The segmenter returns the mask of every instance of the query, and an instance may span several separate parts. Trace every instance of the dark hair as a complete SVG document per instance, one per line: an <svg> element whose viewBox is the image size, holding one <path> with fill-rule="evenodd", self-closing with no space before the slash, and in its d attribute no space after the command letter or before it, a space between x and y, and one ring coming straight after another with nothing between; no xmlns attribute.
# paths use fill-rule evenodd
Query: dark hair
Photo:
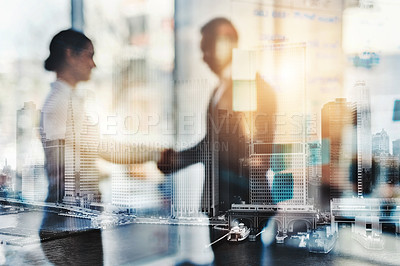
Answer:
<svg viewBox="0 0 400 266"><path fill-rule="evenodd" d="M223 25L228 26L231 30L231 32L226 36L230 38L230 40L236 43L238 42L238 34L234 26L231 22L231 21L227 19L222 17L218 17L213 19L205 24L200 30L202 34L206 34L210 36L214 36L214 37L218 35L218 31L219 27Z"/></svg>
<svg viewBox="0 0 400 266"><path fill-rule="evenodd" d="M49 71L55 71L59 70L64 63L65 57L65 50L70 49L75 52L78 53L87 47L88 43L91 43L91 40L82 33L72 29L68 29L60 32L55 35L51 41L49 47L50 53L49 57L45 60L44 64L44 68Z"/></svg>

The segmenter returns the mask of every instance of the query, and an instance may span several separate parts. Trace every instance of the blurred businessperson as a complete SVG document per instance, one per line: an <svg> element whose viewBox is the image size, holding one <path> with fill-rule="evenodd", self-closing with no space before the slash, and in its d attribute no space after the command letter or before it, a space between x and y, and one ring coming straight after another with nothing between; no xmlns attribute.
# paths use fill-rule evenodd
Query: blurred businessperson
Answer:
<svg viewBox="0 0 400 266"><path fill-rule="evenodd" d="M258 73L255 77L257 91L257 109L247 112L236 112L233 107L233 97L232 66L233 49L237 48L239 36L234 26L228 19L220 17L212 19L201 28L202 37L200 47L203 54L203 60L214 74L219 78L219 84L214 90L208 104L207 113L207 127L205 137L196 145L185 150L179 151L168 149L164 151L158 164L159 169L165 173L172 173L193 164L201 162L205 165L205 175L206 179L203 191L203 201L211 200L209 195L204 194L210 191L219 195L219 202L215 203L215 208L209 212L209 216L215 216L230 209L231 203L249 202L249 182L248 171L243 170L241 160L246 157L245 145L243 145L255 131L264 135L263 139L273 140L274 126L271 119L276 111L276 96L274 91L262 78ZM266 119L255 122L257 114ZM213 175L217 175L217 182L211 181ZM253 132L249 132L248 128L252 128Z"/></svg>
<svg viewBox="0 0 400 266"><path fill-rule="evenodd" d="M50 44L50 54L45 63L45 69L56 73L56 81L51 84L51 90L43 106L41 124L42 131L41 136L43 140L46 161L45 166L49 183L48 192L46 202L62 202L68 200L72 203L80 198L87 201L91 200L96 201L100 200L100 193L96 184L98 177L95 163L97 151L96 143L98 143L98 130L96 126L91 126L90 135L82 132L82 126L94 125L88 121L85 112L85 93L76 89L78 83L90 79L92 69L96 67L94 60L94 48L91 40L81 33L70 29L59 32L54 36ZM48 247L51 242L43 242L42 247L47 257L52 263L57 264L79 261L88 262L92 261L96 264L102 264L103 252L101 244L87 256L82 256L81 250L87 250L94 241L101 243L101 231L95 231L89 241L74 241L71 252L64 255L64 261L53 261L51 252L58 252ZM84 188L80 186L80 175L81 145L84 141L89 146L86 152L91 154L88 164L92 171L92 176L85 176L93 180L90 185ZM52 227L55 222L49 213L45 212L40 233L41 240L46 238L47 229ZM64 158L68 158L71 154L73 163L71 170L69 163L59 158L58 153L62 154L65 149ZM51 142L60 142L59 148L51 148ZM88 142L91 136L96 138L94 142Z"/></svg>
<svg viewBox="0 0 400 266"><path fill-rule="evenodd" d="M45 166L49 184L46 202L57 203L64 203L74 206L89 208L91 203L101 202L101 194L99 188L99 171L97 165L97 161L99 157L112 162L112 155L115 151L107 147L115 147L115 145L106 145L106 149L102 148L101 142L115 142L119 140L101 139L99 133L94 93L77 87L79 83L90 80L92 70L96 65L93 59L94 53L94 48L91 40L82 33L68 28L60 32L53 37L49 46L50 54L44 63L45 70L56 72L56 80L51 85L51 89L42 108L41 127L41 136L46 159ZM101 231L94 231L86 238L78 238L71 244L68 254L63 255L63 261L55 261L52 252L62 254L66 252L54 250L51 246L51 242L43 242L42 247L48 259L55 264L73 264L77 262L103 265L103 253ZM158 149L140 149L140 156L133 146L128 148L130 153L119 154L120 158L126 156L120 163L129 164L145 162L151 160L157 161L160 157ZM40 232L41 239L45 239L49 233L60 233L60 231L77 231L81 225L75 224L64 226L57 225L56 218L49 212L45 212Z"/></svg>

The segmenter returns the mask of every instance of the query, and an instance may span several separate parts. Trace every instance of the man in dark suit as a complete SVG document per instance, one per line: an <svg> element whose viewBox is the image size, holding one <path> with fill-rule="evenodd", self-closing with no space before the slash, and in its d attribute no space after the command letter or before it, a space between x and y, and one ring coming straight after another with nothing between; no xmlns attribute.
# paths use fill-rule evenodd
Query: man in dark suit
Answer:
<svg viewBox="0 0 400 266"><path fill-rule="evenodd" d="M206 178L203 193L202 206L212 206L209 215L217 216L219 211L227 211L233 203L239 203L243 201L249 202L249 185L248 166L249 162L246 144L250 136L263 135L262 139L268 139L272 142L274 129L272 121L276 108L275 94L270 86L257 74L256 78L257 94L257 110L253 112L234 112L233 107L233 85L231 73L232 55L232 49L237 47L238 41L237 31L230 21L224 18L215 18L204 25L201 29L202 38L201 43L201 48L203 55L203 60L214 74L219 77L219 84L211 96L207 110L207 129L206 136L195 146L179 152L169 149L164 151L158 164L159 169L164 173L171 173L193 164L201 162L205 164Z"/></svg>

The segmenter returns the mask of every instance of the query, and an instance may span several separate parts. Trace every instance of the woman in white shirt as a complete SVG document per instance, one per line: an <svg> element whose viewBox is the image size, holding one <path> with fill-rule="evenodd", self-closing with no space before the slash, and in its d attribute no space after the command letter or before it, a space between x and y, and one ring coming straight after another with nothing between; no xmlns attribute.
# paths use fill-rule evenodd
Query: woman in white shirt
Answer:
<svg viewBox="0 0 400 266"><path fill-rule="evenodd" d="M98 129L97 120L93 115L93 94L86 90L77 89L77 84L90 79L92 69L97 67L93 59L94 49L92 41L82 33L69 29L56 34L50 44L50 54L45 63L45 69L56 73L57 80L51 84L51 90L42 109L42 118L41 122L42 134L42 139L48 141L65 140L65 180L59 180L60 170L57 154L59 150L44 147L47 161L46 168L49 179L49 187L48 202L65 202L86 207L92 202L100 201L100 194L98 190L98 172L95 162L99 156L111 162L118 149L112 150L112 147L126 146L126 143L119 143L115 140L103 140L101 146ZM150 148L144 149L141 145L139 150L133 144L123 148L127 152L118 154L119 161L113 163L135 164L150 161L158 161L160 154L160 148ZM106 149L99 149L99 147L111 147Z"/></svg>
<svg viewBox="0 0 400 266"><path fill-rule="evenodd" d="M76 88L78 83L90 80L92 68L96 67L93 59L94 53L94 48L91 40L82 33L69 29L60 32L54 36L50 44L50 54L44 64L45 69L56 73L57 80L51 84L51 90L42 109L41 131L46 160L45 166L49 183L46 202L60 203L67 201L72 205L80 205L100 200L100 194L98 188L98 172L96 168L95 161L98 155L98 136L97 125L88 123L85 107L86 97ZM92 231L85 237L76 237L68 252L53 247L51 242L42 242L42 248L48 259L55 264L74 264L78 263L103 264L103 258L101 231ZM46 210L42 223L40 234L42 240L50 236L47 232L52 228L53 233L62 233L62 231L75 231L81 229L79 224L71 223L66 226L62 225L56 215ZM85 152L83 147L85 142L92 144ZM92 142L86 142L92 136ZM91 252L83 252L89 248Z"/></svg>
<svg viewBox="0 0 400 266"><path fill-rule="evenodd" d="M45 166L49 183L48 194L46 202L62 203L88 208L92 202L97 202L101 201L99 189L99 173L96 162L99 157L111 161L117 150L107 149L99 149L99 147L117 147L114 140L111 145L100 145L100 140L97 122L90 113L89 108L93 93L77 88L78 83L90 80L92 70L96 65L93 59L94 53L94 48L91 41L83 33L70 29L60 32L53 37L50 44L50 54L44 65L45 69L56 73L56 81L51 84L51 90L42 109L41 132L46 160ZM62 250L57 250L51 245L51 241L42 243L42 247L49 260L55 264L103 264L103 253L101 231L93 231L84 236L75 238L67 253ZM49 212L45 212L40 233L41 239L49 238L48 231L75 231L91 225L75 224L79 219L73 219L74 223L68 223L67 227L61 226L58 216ZM153 148L145 149L141 147L140 152L133 146L125 148L131 153L118 154L121 163L127 164L142 163L148 161L157 161L160 156L160 150Z"/></svg>
<svg viewBox="0 0 400 266"><path fill-rule="evenodd" d="M98 172L95 166L95 161L98 155L98 146L99 142L97 125L90 120L86 108L89 92L76 89L78 83L90 79L92 69L96 66L93 59L94 49L91 41L82 33L69 29L56 34L50 44L50 54L45 63L45 69L56 73L57 80L51 84L51 90L42 109L42 117L41 121L42 135L46 158L46 167L49 183L49 192L46 202L59 202L69 200L72 205L83 205L73 201L82 199L87 201L99 201L98 182ZM65 149L64 159L56 154ZM83 175L79 172L87 172L92 172L91 176ZM88 179L92 180L86 187L82 187L82 183L87 183ZM85 162L85 168L90 167L87 169L81 168L81 163ZM59 141L59 145L54 145L54 141Z"/></svg>

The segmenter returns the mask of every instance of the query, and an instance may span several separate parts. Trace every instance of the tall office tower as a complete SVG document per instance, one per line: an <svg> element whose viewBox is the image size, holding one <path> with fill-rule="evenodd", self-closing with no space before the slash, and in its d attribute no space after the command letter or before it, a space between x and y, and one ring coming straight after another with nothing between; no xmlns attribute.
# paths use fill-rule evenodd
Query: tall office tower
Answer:
<svg viewBox="0 0 400 266"><path fill-rule="evenodd" d="M65 194L65 139L59 139L51 140L43 138L42 141L44 150L46 157L46 166L48 178L50 183L49 186L49 191L53 194L47 195L47 202L61 203Z"/></svg>
<svg viewBox="0 0 400 266"><path fill-rule="evenodd" d="M384 153L389 154L389 137L387 133L383 128L382 131L377 133L372 136L372 153L375 155L380 155L378 154Z"/></svg>
<svg viewBox="0 0 400 266"><path fill-rule="evenodd" d="M212 216L217 216L220 211L225 211L229 209L229 200L231 191L229 185L229 180L226 184L221 184L219 174L218 176L219 168L218 163L220 159L225 159L229 160L229 147L225 146L227 142L223 140L228 135L220 136L219 134L215 134L214 130L218 130L219 129L229 134L230 124L233 114L226 110L217 110L215 122L215 128L208 128L207 136L208 136L203 149L196 156L200 157L204 163L204 185L198 184L198 188L203 189L200 200L200 212ZM178 205L175 199L178 199L177 192L183 193L175 188L178 188L174 185L173 194L173 208ZM182 196L181 198L181 204L184 203ZM185 195L186 199L189 195Z"/></svg>
<svg viewBox="0 0 400 266"><path fill-rule="evenodd" d="M210 87L209 81L203 79L197 80L187 80L177 81L176 84L178 99L178 107L184 116L188 109L195 115L195 119L187 117L192 120L194 125L190 131L185 131L185 117L178 114L177 123L178 128L177 135L177 150L185 150L196 146L196 149L183 159L197 163L191 165L173 174L171 211L173 215L178 217L207 215L212 216L218 215L220 211L226 211L229 207L229 183L225 182L221 187L219 172L219 166L218 164L221 153L228 153L231 146L227 147L226 136L230 132L228 128L231 120L232 114L226 110L216 110L212 119L215 127L207 127L208 119L212 118L207 116L207 95L204 89ZM224 132L224 137L216 133L216 131ZM186 99L194 99L189 101Z"/></svg>
<svg viewBox="0 0 400 266"><path fill-rule="evenodd" d="M322 148L321 147L322 159L322 190L323 195L322 202L324 208L328 208L330 199L335 198L339 198L345 195L352 195L353 189L353 182L352 178L356 178L354 175L356 159L357 141L357 130L354 129L357 117L355 105L349 102L344 98L337 98L335 101L327 103L322 107L321 126Z"/></svg>
<svg viewBox="0 0 400 266"><path fill-rule="evenodd" d="M399 159L400 157L400 139L399 139L392 141L392 143L393 155L398 157Z"/></svg>
<svg viewBox="0 0 400 266"><path fill-rule="evenodd" d="M257 56L254 51L249 53L250 61L260 58L265 61L260 62L261 68L265 73L261 73L263 78L271 82L270 86L276 86L270 90L276 95L265 95L257 93L257 106L277 106L273 114L263 114L255 119L256 128L250 130L249 152L250 166L250 204L286 204L307 205L308 191L306 163L306 119L305 56L306 45L302 43L272 45L259 52L263 55ZM270 128L257 127L262 122ZM264 132L258 132L260 128L264 128ZM275 102L271 102L273 98Z"/></svg>
<svg viewBox="0 0 400 266"><path fill-rule="evenodd" d="M45 200L47 193L47 183L45 174L44 169L44 156L42 147L39 136L39 128L34 129L36 137L33 137L30 142L28 147L30 152L25 158L22 174L22 199L25 200L42 202Z"/></svg>
<svg viewBox="0 0 400 266"><path fill-rule="evenodd" d="M307 153L308 175L308 179L307 177L309 192L309 197L315 206L319 206L321 198L320 191L322 174L321 155L321 144L318 142L314 142L312 143L308 143L307 148Z"/></svg>
<svg viewBox="0 0 400 266"><path fill-rule="evenodd" d="M244 131L246 118L244 114L240 112L233 112L228 110L218 109L218 123L215 124L216 127L209 128L210 144L210 165L212 169L205 178L206 182L211 182L214 186L214 191L209 191L208 195L204 194L205 198L213 198L219 202L219 211L224 212L230 209L232 203L249 203L249 190L248 167L246 164L246 140Z"/></svg>
<svg viewBox="0 0 400 266"><path fill-rule="evenodd" d="M371 120L370 103L369 90L363 81L358 81L355 85L353 89L357 96L356 95L357 123L357 196L362 198L364 189L363 186L363 179L369 179L371 174L372 160L372 153L371 149L372 145L371 132Z"/></svg>
<svg viewBox="0 0 400 266"><path fill-rule="evenodd" d="M164 213L165 209L171 210L171 178L164 177L157 168L154 162L148 162L142 165L128 165L130 160L141 161L144 154L158 150L161 145L165 147L168 139L172 139L175 129L171 119L171 113L166 110L166 103L172 95L169 91L171 83L167 76L151 69L143 48L126 46L120 56L115 56L113 70L113 111L116 115L116 125L111 133L113 138L117 139L118 144L111 144L112 160L115 164L112 171L111 188L111 203L116 206L127 211L145 215L149 212L158 211ZM146 23L147 17L143 15L137 18L142 23ZM168 98L161 97L161 94Z"/></svg>
<svg viewBox="0 0 400 266"><path fill-rule="evenodd" d="M211 137L206 141L208 142L205 149L198 155L204 157L204 183L200 206L201 212L210 216L210 217L217 216L220 211L225 211L229 209L229 198L230 188L221 185L220 181L218 161L229 152L229 147L223 146L228 142L221 142L217 134L212 134L212 128L206 133ZM222 124L222 119L227 119L228 123L231 121L232 114L224 110L219 110L217 116L217 125Z"/></svg>
<svg viewBox="0 0 400 266"><path fill-rule="evenodd" d="M24 165L26 158L29 154L31 152L29 148L32 140L36 135L34 134L35 130L34 129L38 127L40 118L40 110L36 109L36 105L32 102L25 102L23 108L17 110L17 121L16 144L16 150L17 154L16 163L16 177L13 183L13 188L16 193L20 193L22 189L22 173Z"/></svg>
<svg viewBox="0 0 400 266"><path fill-rule="evenodd" d="M91 120L94 118L88 114L90 113L83 114L93 102L93 99L87 94L85 106L80 106L72 101L69 101L67 115L67 120L65 142L65 194L63 200L66 204L76 205L84 207L89 207L91 202L97 202L100 200L99 185L99 172L96 163L98 156L98 149L99 139L97 123Z"/></svg>

